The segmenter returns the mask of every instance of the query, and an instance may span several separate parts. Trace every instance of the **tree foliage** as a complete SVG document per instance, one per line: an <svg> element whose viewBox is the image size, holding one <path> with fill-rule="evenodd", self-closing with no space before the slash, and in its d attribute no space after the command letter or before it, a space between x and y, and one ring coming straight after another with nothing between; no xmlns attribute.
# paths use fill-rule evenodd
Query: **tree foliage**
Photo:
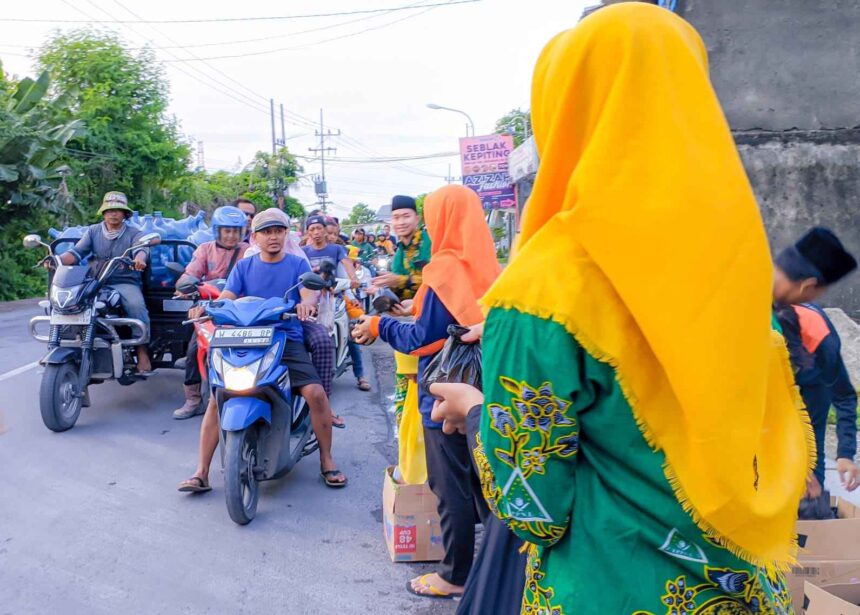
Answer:
<svg viewBox="0 0 860 615"><path fill-rule="evenodd" d="M236 173L190 171L190 148L180 131L177 120L168 114L168 82L151 49L131 50L115 34L91 30L80 30L54 34L40 49L37 60L40 75L35 79L6 79L0 66L0 268L0 301L44 293L44 272L33 270L39 251L25 251L19 242L24 234L93 221L104 192L114 189L127 193L131 207L144 212L158 209L169 215L177 215L184 203L210 211L243 195L262 208L280 205L291 217L304 217L304 207L287 192L303 170L285 147L273 155L259 151L247 166Z"/></svg>
<svg viewBox="0 0 860 615"><path fill-rule="evenodd" d="M191 150L181 136L177 121L168 115L168 85L162 68L151 49L132 51L114 34L85 29L56 34L43 45L38 56L38 66L52 76L51 92L55 98L64 100L66 119L79 119L87 125L87 131L70 139L68 163L72 170L68 180L69 188L87 212L94 213L104 193L110 190L120 190L127 194L132 207L143 210L166 209L171 201L169 188L174 181L187 173Z"/></svg>
<svg viewBox="0 0 860 615"><path fill-rule="evenodd" d="M68 169L63 160L66 146L70 139L84 132L81 121L63 122L57 119L61 111L57 103L45 99L50 83L47 73L43 73L35 80L27 77L15 83L6 79L0 66L0 230L0 300L7 300L34 292L43 282L43 277L32 272L35 255L25 253L20 245L21 236L39 228L33 224L48 220L47 212L57 213L73 203L67 192L64 177Z"/></svg>
<svg viewBox="0 0 860 615"><path fill-rule="evenodd" d="M510 111L496 122L494 132L497 134L512 134L515 148L523 143L526 134L531 135L532 131L530 112L517 108Z"/></svg>
<svg viewBox="0 0 860 615"><path fill-rule="evenodd" d="M305 211L298 200L286 194L288 187L296 182L302 168L287 148L281 148L275 155L257 151L252 161L240 171L235 173L224 171L209 173L202 171L190 172L175 182L173 192L175 197L181 201L210 211L219 206L228 204L238 197L248 198L261 209L280 204L282 198L284 211L292 217L299 218L305 216Z"/></svg>
<svg viewBox="0 0 860 615"><path fill-rule="evenodd" d="M348 226L356 226L373 223L376 219L376 212L368 205L364 203L357 203L352 209L350 213L341 223Z"/></svg>

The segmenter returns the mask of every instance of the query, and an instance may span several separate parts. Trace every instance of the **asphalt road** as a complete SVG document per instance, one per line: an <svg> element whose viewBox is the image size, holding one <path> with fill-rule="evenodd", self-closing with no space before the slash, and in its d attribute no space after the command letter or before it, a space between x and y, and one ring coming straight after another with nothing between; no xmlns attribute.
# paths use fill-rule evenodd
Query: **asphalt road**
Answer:
<svg viewBox="0 0 860 615"><path fill-rule="evenodd" d="M361 394L348 374L335 383L333 405L349 424L346 430L335 430L334 456L351 481L345 490L330 490L322 484L315 455L304 459L288 477L263 487L257 518L247 527L237 526L227 517L217 456L212 473L213 492L196 497L176 492L176 484L194 472L200 417L181 422L171 419L171 410L181 404L181 372L163 369L148 381L125 388L113 382L91 387L92 407L84 409L76 427L59 435L43 427L38 408L39 369L31 366L45 348L28 337L25 322L39 310L33 301L0 305L0 410L9 431L0 437L0 614L122 614L367 613L449 614L454 612L454 604L413 597L404 590L408 578L433 569L430 565L391 564L382 537L381 487L384 469L396 456L386 395L391 394L393 362L383 346L364 350L373 392Z"/></svg>

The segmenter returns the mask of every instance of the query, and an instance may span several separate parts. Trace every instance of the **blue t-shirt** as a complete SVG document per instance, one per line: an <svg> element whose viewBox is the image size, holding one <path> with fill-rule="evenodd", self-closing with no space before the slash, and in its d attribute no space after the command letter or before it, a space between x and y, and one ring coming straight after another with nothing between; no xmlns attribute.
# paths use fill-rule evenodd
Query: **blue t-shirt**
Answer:
<svg viewBox="0 0 860 615"><path fill-rule="evenodd" d="M286 253L282 259L275 263L262 262L259 255L239 260L228 278L225 289L233 293L238 297L257 297L265 299L283 296L290 288L298 284L300 275L310 271L308 263L302 258ZM303 342L303 330L299 321L294 319L280 323L279 328L286 332L287 340ZM289 299L298 304L302 300L298 289L290 291Z"/></svg>
<svg viewBox="0 0 860 615"><path fill-rule="evenodd" d="M317 249L309 245L304 246L303 248L310 262L310 266L314 272L319 273L321 263L326 262L331 263L336 271L339 264L348 256L345 248L337 244L329 244L321 249Z"/></svg>

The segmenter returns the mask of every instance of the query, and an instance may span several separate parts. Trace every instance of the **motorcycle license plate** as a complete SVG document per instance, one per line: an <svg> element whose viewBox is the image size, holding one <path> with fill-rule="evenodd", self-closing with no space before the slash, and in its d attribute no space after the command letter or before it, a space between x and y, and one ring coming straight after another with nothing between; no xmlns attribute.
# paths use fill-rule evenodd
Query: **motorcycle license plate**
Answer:
<svg viewBox="0 0 860 615"><path fill-rule="evenodd" d="M214 333L211 344L212 347L265 347L271 345L273 337L274 327L238 327L236 328L218 328Z"/></svg>
<svg viewBox="0 0 860 615"><path fill-rule="evenodd" d="M52 313L50 317L50 325L87 325L90 321L90 313L86 311L78 314L64 314Z"/></svg>

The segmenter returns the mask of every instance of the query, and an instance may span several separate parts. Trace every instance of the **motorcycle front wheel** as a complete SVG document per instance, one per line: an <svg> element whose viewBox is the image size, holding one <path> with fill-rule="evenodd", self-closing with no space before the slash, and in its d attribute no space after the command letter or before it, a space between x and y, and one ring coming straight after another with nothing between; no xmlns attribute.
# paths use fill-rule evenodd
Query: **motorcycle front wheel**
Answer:
<svg viewBox="0 0 860 615"><path fill-rule="evenodd" d="M259 483L254 474L254 469L258 462L258 429L255 425L240 431L228 431L225 436L225 449L224 462L226 503L229 515L234 522L241 525L247 524L255 517L259 495Z"/></svg>
<svg viewBox="0 0 860 615"><path fill-rule="evenodd" d="M62 432L72 428L78 419L82 405L82 399L78 394L78 368L72 361L60 364L50 364L46 365L42 378L40 390L40 411L45 426L53 432Z"/></svg>

